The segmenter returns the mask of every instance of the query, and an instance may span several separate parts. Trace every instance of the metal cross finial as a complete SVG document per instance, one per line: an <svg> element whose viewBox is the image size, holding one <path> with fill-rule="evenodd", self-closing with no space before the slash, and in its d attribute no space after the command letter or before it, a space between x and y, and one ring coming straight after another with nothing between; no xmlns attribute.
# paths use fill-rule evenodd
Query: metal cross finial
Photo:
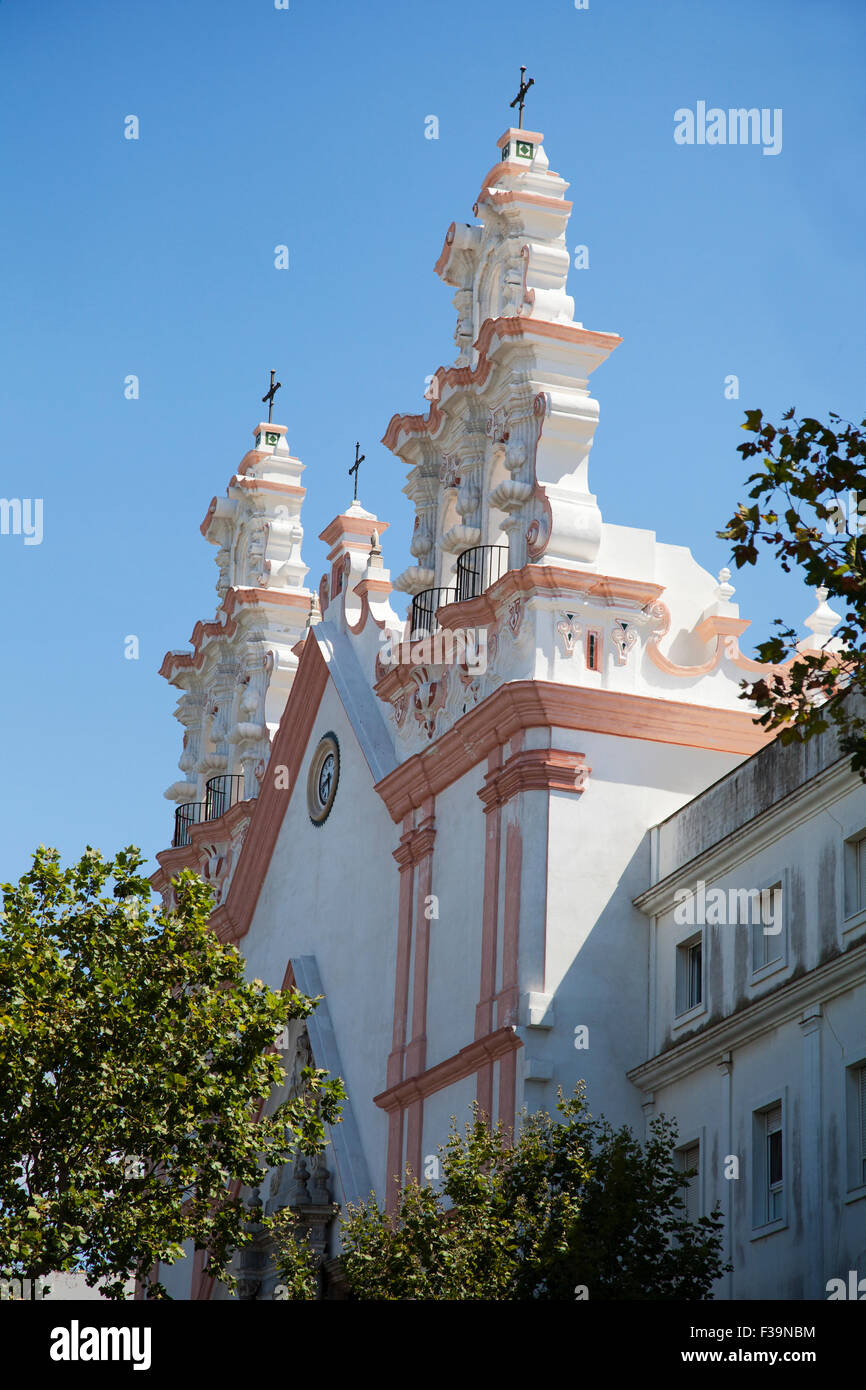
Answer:
<svg viewBox="0 0 866 1390"><path fill-rule="evenodd" d="M365 459L364 455L359 455L359 442L356 442L356 450L355 463L348 471L350 475L354 474L354 490L353 501L357 503L358 497L358 472L360 465Z"/></svg>
<svg viewBox="0 0 866 1390"><path fill-rule="evenodd" d="M272 423L272 416L273 400L277 390L281 389L281 382L274 382L275 375L275 371L271 369L270 376L270 388L262 398L262 403L268 402L268 423Z"/></svg>
<svg viewBox="0 0 866 1390"><path fill-rule="evenodd" d="M519 104L519 124L518 128L523 129L523 115L525 98L528 91L534 83L534 79L530 78L528 82L525 81L524 75L526 71L526 67L521 64L521 77L519 90L517 95L509 105L512 109Z"/></svg>

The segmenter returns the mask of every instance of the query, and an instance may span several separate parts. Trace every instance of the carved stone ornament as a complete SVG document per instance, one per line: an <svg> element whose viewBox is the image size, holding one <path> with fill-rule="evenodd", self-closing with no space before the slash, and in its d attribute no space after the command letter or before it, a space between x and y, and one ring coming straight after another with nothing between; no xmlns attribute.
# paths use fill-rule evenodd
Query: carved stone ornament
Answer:
<svg viewBox="0 0 866 1390"><path fill-rule="evenodd" d="M623 665L627 664L628 654L634 647L639 639L636 629L624 621L618 620L613 623L611 636L616 652L616 664Z"/></svg>
<svg viewBox="0 0 866 1390"><path fill-rule="evenodd" d="M563 647L563 654L567 657L573 655L577 640L581 635L583 630L581 624L576 621L576 614L568 612L562 612L559 620L556 624L556 630L560 637Z"/></svg>

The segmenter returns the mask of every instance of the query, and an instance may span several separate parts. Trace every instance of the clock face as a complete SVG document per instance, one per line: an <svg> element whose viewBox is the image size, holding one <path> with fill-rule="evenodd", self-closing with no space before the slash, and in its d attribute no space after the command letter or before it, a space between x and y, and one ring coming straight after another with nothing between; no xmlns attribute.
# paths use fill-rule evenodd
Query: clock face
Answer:
<svg viewBox="0 0 866 1390"><path fill-rule="evenodd" d="M335 770L335 759L334 754L329 752L321 765L318 782L318 791L319 799L322 805L327 804L334 778Z"/></svg>
<svg viewBox="0 0 866 1390"><path fill-rule="evenodd" d="M313 825L322 825L329 815L337 790L339 780L340 760L339 746L335 734L328 732L319 742L310 765L307 789L309 815Z"/></svg>

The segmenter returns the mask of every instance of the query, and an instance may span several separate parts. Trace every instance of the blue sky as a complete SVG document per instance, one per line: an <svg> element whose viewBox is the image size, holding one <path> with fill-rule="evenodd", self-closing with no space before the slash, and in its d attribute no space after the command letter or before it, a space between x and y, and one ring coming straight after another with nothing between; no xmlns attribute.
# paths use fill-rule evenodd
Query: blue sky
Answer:
<svg viewBox="0 0 866 1390"><path fill-rule="evenodd" d="M214 615L216 565L197 527L248 446L272 365L284 384L276 414L306 467L305 554L313 587L325 564L318 532L352 497L346 473L358 437L366 454L360 498L390 524L384 556L394 574L408 564L409 516L400 464L378 443L393 412L422 410L425 376L453 358L451 293L431 272L450 220L472 220L472 204L507 124L521 62L535 79L525 123L543 131L551 165L571 182L570 244L590 247L590 269L570 273L577 317L590 329L619 332L625 341L592 381L602 411L589 474L606 520L653 529L715 571L727 554L714 534L742 495L741 423L746 407L864 416L862 351L866 9L860 0L591 0L587 11L566 0L348 4L317 0L184 0L184 4L0 0L3 331L0 341L0 496L44 499L43 543L1 535L4 752L0 878L18 878L40 840L73 857L90 841L108 852L134 841L151 857L170 840L172 810L161 794L175 777L181 730L172 716L176 693L156 674L165 650L184 646L196 620ZM697 104L783 109L783 149L774 157L753 146L677 146L673 112ZM796 580L783 580L770 563L736 577L737 597L758 641L778 613L799 622L815 605ZM290 246L290 270L275 271L273 247ZM126 115L139 116L140 140L123 139ZM124 659L125 635L139 637L140 660ZM740 400L724 399L726 375L739 376ZM140 377L140 399L124 399L126 375ZM439 117L439 140L424 139L425 116Z"/></svg>

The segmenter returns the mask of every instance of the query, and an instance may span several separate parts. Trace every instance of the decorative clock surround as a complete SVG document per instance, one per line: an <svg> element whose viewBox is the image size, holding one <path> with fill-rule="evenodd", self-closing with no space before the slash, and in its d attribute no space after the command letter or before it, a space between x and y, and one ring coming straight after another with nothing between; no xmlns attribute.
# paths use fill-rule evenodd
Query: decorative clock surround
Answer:
<svg viewBox="0 0 866 1390"><path fill-rule="evenodd" d="M310 819L314 825L322 825L330 813L336 794L339 780L340 764L340 754L339 745L336 735L329 731L320 740L310 764L307 787L307 800Z"/></svg>

